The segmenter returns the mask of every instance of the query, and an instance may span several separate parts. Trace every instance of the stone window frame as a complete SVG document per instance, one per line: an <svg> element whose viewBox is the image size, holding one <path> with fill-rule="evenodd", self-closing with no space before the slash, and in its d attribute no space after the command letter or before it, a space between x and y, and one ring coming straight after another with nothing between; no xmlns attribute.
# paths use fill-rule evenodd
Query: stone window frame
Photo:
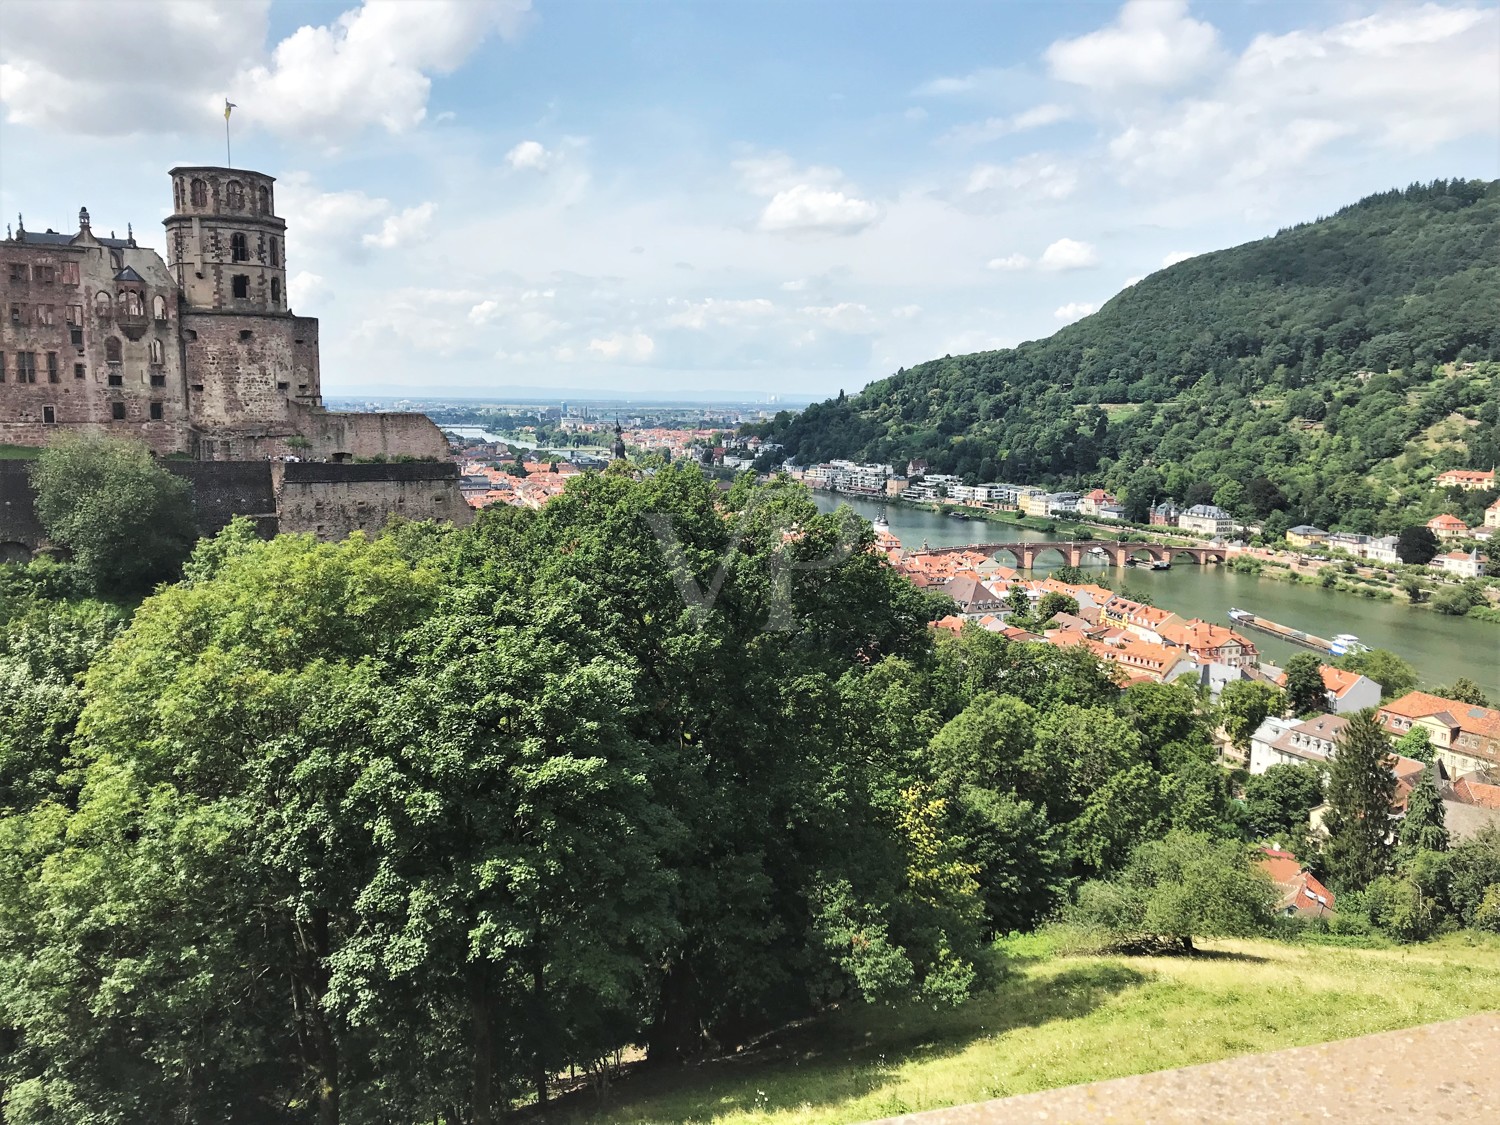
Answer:
<svg viewBox="0 0 1500 1125"><path fill-rule="evenodd" d="M163 404L161 400L153 400L149 403L148 414L148 420L159 421L164 420Z"/></svg>
<svg viewBox="0 0 1500 1125"><path fill-rule="evenodd" d="M271 236L268 241L269 264L274 267L281 267L279 240L275 236Z"/></svg>
<svg viewBox="0 0 1500 1125"><path fill-rule="evenodd" d="M123 363L123 351L121 342L118 337L110 336L105 340L105 350L106 362L113 363Z"/></svg>
<svg viewBox="0 0 1500 1125"><path fill-rule="evenodd" d="M168 313L166 300L161 294L155 294L152 299L152 317L155 321L165 323L168 319Z"/></svg>
<svg viewBox="0 0 1500 1125"><path fill-rule="evenodd" d="M56 408L54 404L44 404L42 423L48 425L57 425Z"/></svg>
<svg viewBox="0 0 1500 1125"><path fill-rule="evenodd" d="M94 295L93 302L95 315L101 320L107 320L113 313L113 298L106 290L99 290Z"/></svg>
<svg viewBox="0 0 1500 1125"><path fill-rule="evenodd" d="M236 179L230 179L225 186L225 206L231 210L244 211L246 204L246 195L243 183Z"/></svg>
<svg viewBox="0 0 1500 1125"><path fill-rule="evenodd" d="M35 384L36 378L35 352L25 351L17 351L16 356L16 383L21 384Z"/></svg>
<svg viewBox="0 0 1500 1125"><path fill-rule="evenodd" d="M270 284L271 295L270 299L273 307L279 307L281 302L281 287L279 278L272 277Z"/></svg>
<svg viewBox="0 0 1500 1125"><path fill-rule="evenodd" d="M50 350L46 355L46 367L48 379L48 383L56 384L61 382L61 370L59 360L59 353Z"/></svg>
<svg viewBox="0 0 1500 1125"><path fill-rule="evenodd" d="M250 279L248 274L236 274L231 277L231 292L234 299L241 300L249 299Z"/></svg>
<svg viewBox="0 0 1500 1125"><path fill-rule="evenodd" d="M206 207L208 203L208 186L205 180L195 177L191 182L189 191L190 205L196 207Z"/></svg>
<svg viewBox="0 0 1500 1125"><path fill-rule="evenodd" d="M127 421L126 405L125 402L121 400L111 402L111 421Z"/></svg>
<svg viewBox="0 0 1500 1125"><path fill-rule="evenodd" d="M230 236L230 261L235 262L248 262L250 258L248 239L244 232L233 232Z"/></svg>

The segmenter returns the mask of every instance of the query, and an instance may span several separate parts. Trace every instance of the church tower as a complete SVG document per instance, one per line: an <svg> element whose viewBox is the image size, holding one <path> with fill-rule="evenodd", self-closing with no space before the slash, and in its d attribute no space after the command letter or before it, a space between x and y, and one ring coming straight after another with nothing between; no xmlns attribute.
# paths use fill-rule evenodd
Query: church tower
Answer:
<svg viewBox="0 0 1500 1125"><path fill-rule="evenodd" d="M249 170L206 166L183 166L171 170L174 211L165 221L168 264L182 291L183 346L193 444L199 456L210 459L250 458L285 453L308 426L307 411L321 407L317 319L293 315L288 302L284 220L275 214L274 177Z"/></svg>
<svg viewBox="0 0 1500 1125"><path fill-rule="evenodd" d="M617 417L616 424L614 429L615 437L613 448L613 456L614 460L621 461L626 460L626 446L623 437L623 431Z"/></svg>

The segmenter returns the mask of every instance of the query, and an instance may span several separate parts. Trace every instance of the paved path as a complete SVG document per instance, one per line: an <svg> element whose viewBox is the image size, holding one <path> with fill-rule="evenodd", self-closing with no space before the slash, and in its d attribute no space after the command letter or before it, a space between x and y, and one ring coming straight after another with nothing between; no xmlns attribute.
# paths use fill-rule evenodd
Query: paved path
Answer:
<svg viewBox="0 0 1500 1125"><path fill-rule="evenodd" d="M1059 1089L893 1118L874 1125L1012 1125L1088 1123L1185 1125L1189 1123L1232 1123L1236 1125L1295 1125L1303 1122L1422 1125L1492 1125L1500 1122L1500 1013L1489 1013L1421 1027Z"/></svg>

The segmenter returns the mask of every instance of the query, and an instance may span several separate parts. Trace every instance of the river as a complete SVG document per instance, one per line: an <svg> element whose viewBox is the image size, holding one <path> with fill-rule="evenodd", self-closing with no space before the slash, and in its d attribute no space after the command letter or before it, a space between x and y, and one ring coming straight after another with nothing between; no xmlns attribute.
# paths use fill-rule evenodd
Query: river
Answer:
<svg viewBox="0 0 1500 1125"><path fill-rule="evenodd" d="M1220 566L1198 566L1179 561L1169 572L1137 568L1119 571L1100 561L1084 568L1112 574L1112 587L1129 586L1132 591L1149 592L1154 604L1184 615L1227 625L1230 606L1247 609L1281 623L1324 637L1346 632L1358 635L1365 644L1397 653L1416 666L1424 687L1433 687L1466 676L1480 684L1493 700L1500 697L1500 628L1492 624L1444 616L1399 602L1375 601L1312 586L1282 582L1234 572ZM818 508L829 512L843 502L871 521L884 512L891 530L908 549L986 542L1046 541L1058 537L999 523L964 521L909 506L813 492ZM1247 632L1268 662L1283 663L1302 648L1253 630ZM1046 573L1060 563L1038 565L1036 573Z"/></svg>

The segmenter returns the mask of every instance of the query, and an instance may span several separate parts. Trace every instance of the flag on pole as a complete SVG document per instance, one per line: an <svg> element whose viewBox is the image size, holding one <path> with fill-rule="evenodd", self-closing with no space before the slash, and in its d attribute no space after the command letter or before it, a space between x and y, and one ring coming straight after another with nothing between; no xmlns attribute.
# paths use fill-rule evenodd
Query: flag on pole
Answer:
<svg viewBox="0 0 1500 1125"><path fill-rule="evenodd" d="M224 111L224 115L226 122L230 119L232 109L237 108L237 104L230 102L226 97Z"/></svg>

